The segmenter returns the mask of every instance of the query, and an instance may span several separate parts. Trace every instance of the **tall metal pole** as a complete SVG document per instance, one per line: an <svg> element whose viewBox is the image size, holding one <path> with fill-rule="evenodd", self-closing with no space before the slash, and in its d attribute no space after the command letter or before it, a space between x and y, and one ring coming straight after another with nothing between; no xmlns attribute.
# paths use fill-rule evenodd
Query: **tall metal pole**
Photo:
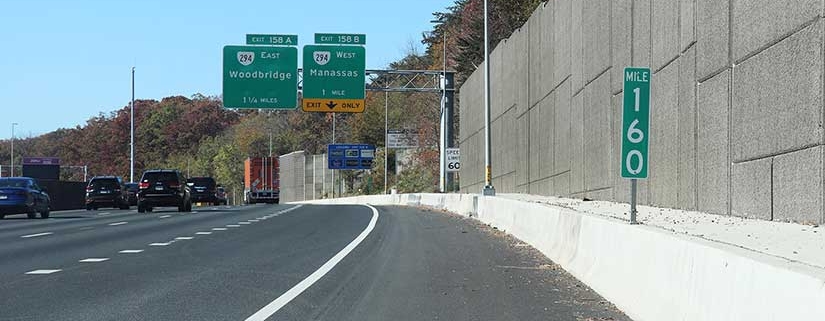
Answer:
<svg viewBox="0 0 825 321"><path fill-rule="evenodd" d="M135 148L134 143L134 104L135 96L134 92L135 80L135 68L133 65L131 72L131 88L132 94L130 106L130 182L134 183L134 152Z"/></svg>
<svg viewBox="0 0 825 321"><path fill-rule="evenodd" d="M332 198L335 198L335 190L337 186L335 179L335 171L336 170L332 169L331 178L332 176ZM332 118L333 119L332 126L332 144L335 144L335 140L336 122L336 117L334 112ZM328 155L329 158L329 151L327 151Z"/></svg>
<svg viewBox="0 0 825 321"><path fill-rule="evenodd" d="M484 51L485 61L484 59L485 71L485 90L484 101L485 107L485 164L485 186L482 192L483 195L494 196L495 194L495 189L492 183L492 170L491 147L491 131L490 120L491 116L490 97L490 78L489 45L488 0L484 0Z"/></svg>
<svg viewBox="0 0 825 321"><path fill-rule="evenodd" d="M385 153L384 166L384 194L388 194L388 156L389 152L388 139L388 91L385 91L385 132L384 130L385 136L385 148L384 155Z"/></svg>
<svg viewBox="0 0 825 321"><path fill-rule="evenodd" d="M441 76L441 83L442 95L440 109L440 139L439 162L439 191L443 193L446 189L446 139L446 115L445 111L446 91L446 66ZM445 51L446 53L446 46L444 46Z"/></svg>
<svg viewBox="0 0 825 321"><path fill-rule="evenodd" d="M15 126L19 124L17 123L12 123L12 127L11 148L11 160L10 173L10 177L14 177L14 147L15 133L14 135Z"/></svg>

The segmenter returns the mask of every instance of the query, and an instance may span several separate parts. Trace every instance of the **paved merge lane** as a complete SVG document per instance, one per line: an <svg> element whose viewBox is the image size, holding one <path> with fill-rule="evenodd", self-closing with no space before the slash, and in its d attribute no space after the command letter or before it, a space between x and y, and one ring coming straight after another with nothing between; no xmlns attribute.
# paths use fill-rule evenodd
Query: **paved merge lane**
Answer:
<svg viewBox="0 0 825 321"><path fill-rule="evenodd" d="M292 297L280 310L257 315L256 320L416 320L431 319L530 320L628 320L622 314L529 248L512 246L513 241L467 219L409 208L381 207L377 222L367 235L374 211L364 206L271 205L263 206L201 208L195 214L180 214L171 210L144 215L125 211L103 215L93 212L60 213L50 220L0 221L0 306L0 320L245 320L278 298ZM313 283L307 281L336 256L341 261ZM361 234L364 240L344 257L342 253ZM303 293L289 290L302 283L310 285ZM52 233L24 238L39 233Z"/></svg>

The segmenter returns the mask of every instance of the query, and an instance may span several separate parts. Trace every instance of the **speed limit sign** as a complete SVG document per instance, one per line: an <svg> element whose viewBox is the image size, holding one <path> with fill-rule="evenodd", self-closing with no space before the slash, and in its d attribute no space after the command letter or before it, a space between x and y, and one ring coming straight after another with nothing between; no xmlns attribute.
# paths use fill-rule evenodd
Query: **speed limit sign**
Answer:
<svg viewBox="0 0 825 321"><path fill-rule="evenodd" d="M458 172L460 169L460 153L459 148L446 148L445 153L446 151L446 172Z"/></svg>

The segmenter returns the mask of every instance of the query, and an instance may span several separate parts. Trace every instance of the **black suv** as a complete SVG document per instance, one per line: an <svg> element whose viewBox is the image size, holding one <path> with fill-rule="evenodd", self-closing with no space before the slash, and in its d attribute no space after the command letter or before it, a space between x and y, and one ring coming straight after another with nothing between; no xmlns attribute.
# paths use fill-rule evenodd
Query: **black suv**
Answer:
<svg viewBox="0 0 825 321"><path fill-rule="evenodd" d="M219 205L216 195L216 189L217 185L215 180L211 177L193 177L188 180L188 185L190 186L192 201L194 203L199 203L201 202L210 203L214 205Z"/></svg>
<svg viewBox="0 0 825 321"><path fill-rule="evenodd" d="M116 176L94 176L89 182L86 188L85 204L87 210L96 210L100 207L113 207L128 210L130 206L128 202L128 193L121 178Z"/></svg>
<svg viewBox="0 0 825 321"><path fill-rule="evenodd" d="M182 174L176 170L149 170L144 172L139 182L138 203L138 213L151 212L153 207L172 206L177 207L179 212L190 212L192 209L192 202L189 187L185 184L186 180Z"/></svg>

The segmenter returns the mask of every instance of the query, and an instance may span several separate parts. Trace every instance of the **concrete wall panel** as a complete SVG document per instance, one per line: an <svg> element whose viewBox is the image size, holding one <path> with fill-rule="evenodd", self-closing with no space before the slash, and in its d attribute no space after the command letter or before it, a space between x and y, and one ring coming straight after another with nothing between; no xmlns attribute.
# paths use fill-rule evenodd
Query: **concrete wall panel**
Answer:
<svg viewBox="0 0 825 321"><path fill-rule="evenodd" d="M633 36L632 43L633 47L632 52L632 64L635 66L651 66L651 23L652 7L651 0L633 0L633 13L632 32Z"/></svg>
<svg viewBox="0 0 825 321"><path fill-rule="evenodd" d="M504 53L507 49L506 39L504 40L490 53L490 82L491 86L490 91L491 117L491 121L501 116L507 108L505 105L505 98L506 94L503 86L504 76L507 66L504 61ZM482 94L483 92L483 74L482 76ZM484 106L482 101L482 111Z"/></svg>
<svg viewBox="0 0 825 321"><path fill-rule="evenodd" d="M530 183L529 187L531 191L531 194L536 195L552 195L553 187L553 178L545 178L540 180L534 181Z"/></svg>
<svg viewBox="0 0 825 321"><path fill-rule="evenodd" d="M545 44L543 41L543 34L552 31L542 28L542 19L547 8L540 5L532 15L526 24L529 39L528 50L529 54L528 63L529 68L528 77L529 107L534 107L543 96L543 83L546 78L551 78L544 75L545 73L535 71L543 70L542 65L549 63L542 60L542 56L545 46L552 47L553 43Z"/></svg>
<svg viewBox="0 0 825 321"><path fill-rule="evenodd" d="M822 37L823 33L823 23L819 22L797 33L737 66L734 70L732 122L733 162L738 162L780 153L822 143L823 75Z"/></svg>
<svg viewBox="0 0 825 321"><path fill-rule="evenodd" d="M729 4L727 0L723 1L715 0L697 0L697 79L705 79L718 71L728 66L729 40Z"/></svg>
<svg viewBox="0 0 825 321"><path fill-rule="evenodd" d="M676 207L678 194L677 171L679 161L678 118L678 64L673 63L652 76L651 84L651 115L649 157L649 177L651 193L650 204L667 207Z"/></svg>
<svg viewBox="0 0 825 321"><path fill-rule="evenodd" d="M773 179L774 196L773 209L774 220L781 221L791 221L821 224L825 223L823 215L823 154L823 146L819 146L778 156L774 158Z"/></svg>
<svg viewBox="0 0 825 321"><path fill-rule="evenodd" d="M772 158L766 158L760 160L733 164L731 170L731 214L737 216L770 220L772 207L771 180Z"/></svg>
<svg viewBox="0 0 825 321"><path fill-rule="evenodd" d="M589 191L611 187L610 175L611 145L611 135L612 117L608 74L603 74L585 88L584 93L584 128L583 132L584 138L584 166L585 190Z"/></svg>
<svg viewBox="0 0 825 321"><path fill-rule="evenodd" d="M681 0L653 0L652 30L653 46L652 45L653 70L657 71L664 67L664 65L676 58L680 52L680 26L679 22L680 14L679 10Z"/></svg>
<svg viewBox="0 0 825 321"><path fill-rule="evenodd" d="M680 51L686 50L691 44L695 42L695 10L696 0L679 0L680 26Z"/></svg>
<svg viewBox="0 0 825 321"><path fill-rule="evenodd" d="M583 21L583 1L573 1L571 5L572 10L571 31L571 41L570 45L571 51L570 55L571 63L571 76L573 92L576 93L583 89L584 83L584 60L584 56Z"/></svg>
<svg viewBox="0 0 825 321"><path fill-rule="evenodd" d="M528 181L530 182L537 181L545 177L542 172L543 163L546 162L546 156L543 152L543 143L541 139L541 134L544 130L541 122L543 118L541 114L546 112L546 108L541 108L543 103L540 103L529 111L530 127L529 125L530 143L529 168L529 174Z"/></svg>
<svg viewBox="0 0 825 321"><path fill-rule="evenodd" d="M584 57L584 82L588 83L594 80L597 76L610 67L611 60L610 55L610 1L581 1L583 6L582 21L582 29Z"/></svg>
<svg viewBox="0 0 825 321"><path fill-rule="evenodd" d="M545 10L551 12L553 16L553 50L554 54L553 65L554 70L553 82L554 88L563 82L562 81L570 76L571 70L571 40L572 4L574 0L555 0L547 3Z"/></svg>
<svg viewBox="0 0 825 321"><path fill-rule="evenodd" d="M631 8L632 0L616 0L612 1L610 38L611 46L611 93L619 93L623 88L623 69L631 64L631 49L632 45L631 38L631 33L632 13Z"/></svg>
<svg viewBox="0 0 825 321"><path fill-rule="evenodd" d="M822 14L823 4L822 0L797 0L792 2L771 0L733 0L732 13L732 47L734 60L739 61L754 53L759 49L770 45L798 28L804 24L813 20Z"/></svg>
<svg viewBox="0 0 825 321"><path fill-rule="evenodd" d="M570 197L570 172L566 172L558 175L552 178L553 184L553 192L551 195L555 196Z"/></svg>
<svg viewBox="0 0 825 321"><path fill-rule="evenodd" d="M518 155L517 157L515 170L516 172L516 184L520 189L523 185L526 189L529 183L530 164L530 160L533 156L530 152L530 143L534 141L530 136L531 134L531 119L529 113L524 113L516 118L517 136L516 141L517 147L516 151ZM529 190L525 190L525 192L529 192Z"/></svg>
<svg viewBox="0 0 825 321"><path fill-rule="evenodd" d="M679 72L678 115L678 167L677 171L678 183L677 208L692 210L696 210L696 136L696 97L695 66L696 58L694 45L678 60Z"/></svg>
<svg viewBox="0 0 825 321"><path fill-rule="evenodd" d="M697 92L697 120L698 124L697 141L698 169L698 210L718 214L728 214L729 200L729 173L730 169L729 154L729 138L728 134L729 124L729 93L730 71L727 70L720 74L699 85Z"/></svg>
<svg viewBox="0 0 825 321"><path fill-rule="evenodd" d="M526 112L529 107L529 79L528 75L530 74L528 66L529 58L529 33L526 26L515 32L511 37L511 45L508 56L511 59L505 60L512 66L508 70L508 81L507 88L511 93L511 104L515 104L517 109L517 115Z"/></svg>
<svg viewBox="0 0 825 321"><path fill-rule="evenodd" d="M540 85L541 91L541 95L536 98L541 100L555 88L554 71L556 67L554 62L555 58L555 51L558 46L553 43L554 37L554 26L553 22L554 16L552 3L548 3L542 7L541 19L539 27L542 29L541 40L544 45L537 58L542 60L542 67L541 72L542 81Z"/></svg>
<svg viewBox="0 0 825 321"><path fill-rule="evenodd" d="M585 191L584 174L584 166L585 162L584 147L584 96L581 91L578 94L572 97L572 102L570 118L570 139L569 143L570 165L570 193L574 194Z"/></svg>
<svg viewBox="0 0 825 321"><path fill-rule="evenodd" d="M570 155L571 129L571 113L572 103L571 105L572 90L569 79L562 83L555 92L554 99L555 100L554 107L553 131L554 131L552 144L554 153L552 175L556 175L570 170L571 159Z"/></svg>

